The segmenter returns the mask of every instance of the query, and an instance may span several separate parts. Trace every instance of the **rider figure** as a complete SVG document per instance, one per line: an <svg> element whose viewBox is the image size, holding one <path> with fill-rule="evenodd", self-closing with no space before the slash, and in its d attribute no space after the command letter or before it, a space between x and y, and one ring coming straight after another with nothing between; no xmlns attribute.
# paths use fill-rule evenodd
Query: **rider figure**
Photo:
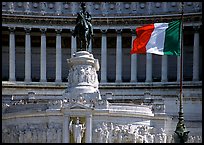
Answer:
<svg viewBox="0 0 204 145"><path fill-rule="evenodd" d="M91 19L92 19L90 14L86 11L86 7L85 3L82 2L81 5L82 11L80 11L81 16L85 19L88 25L91 35L92 37L93 35L93 28L91 23ZM74 31L73 36L76 36L77 32L76 32L78 28L79 22L80 24L80 19L82 19L78 16L76 20L76 25Z"/></svg>

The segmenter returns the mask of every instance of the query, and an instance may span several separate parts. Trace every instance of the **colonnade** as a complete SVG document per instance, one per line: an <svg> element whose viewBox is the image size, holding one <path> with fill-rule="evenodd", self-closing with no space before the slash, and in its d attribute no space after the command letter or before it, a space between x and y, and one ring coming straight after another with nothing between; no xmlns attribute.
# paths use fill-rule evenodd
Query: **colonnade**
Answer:
<svg viewBox="0 0 204 145"><path fill-rule="evenodd" d="M15 64L16 59L15 56L15 27L9 27L10 32L9 35L9 81L16 81L15 72L16 67ZM30 33L32 28L25 28L25 82L31 82L31 54L31 37ZM101 29L102 36L101 39L101 82L106 83L107 81L107 29ZM122 29L116 29L117 36L116 47L116 78L115 82L122 82ZM61 35L62 29L56 29L56 71L55 82L62 82L62 70L61 66L62 62L62 54L61 39ZM40 82L47 82L46 75L46 34L47 28L41 29L41 34L40 69ZM195 27L194 35L193 56L193 81L199 81L199 36L198 27ZM152 54L146 54L146 82L152 82ZM131 57L131 78L130 82L137 82L137 54L133 54ZM161 82L165 82L168 81L167 72L167 56L163 55L162 58L161 78ZM72 57L77 48L76 38L72 36L71 39L71 57ZM177 81L181 80L180 79L180 58L178 55L177 64ZM132 32L132 42L136 38L135 34L135 30L131 30ZM88 51L92 51L92 42Z"/></svg>

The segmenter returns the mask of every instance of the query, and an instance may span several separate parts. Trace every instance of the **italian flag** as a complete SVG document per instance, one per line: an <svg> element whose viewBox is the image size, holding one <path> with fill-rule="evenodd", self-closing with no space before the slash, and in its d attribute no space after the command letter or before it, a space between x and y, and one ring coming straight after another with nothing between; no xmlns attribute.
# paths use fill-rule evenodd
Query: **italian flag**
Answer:
<svg viewBox="0 0 204 145"><path fill-rule="evenodd" d="M181 44L180 46L181 34L181 21L179 20L175 21L173 21L169 23L157 23L145 25L141 27L136 28L136 36L138 36L134 39L132 48L130 53L132 54L135 53L143 54L147 53L151 53L159 55L175 55L180 56L180 50Z"/></svg>

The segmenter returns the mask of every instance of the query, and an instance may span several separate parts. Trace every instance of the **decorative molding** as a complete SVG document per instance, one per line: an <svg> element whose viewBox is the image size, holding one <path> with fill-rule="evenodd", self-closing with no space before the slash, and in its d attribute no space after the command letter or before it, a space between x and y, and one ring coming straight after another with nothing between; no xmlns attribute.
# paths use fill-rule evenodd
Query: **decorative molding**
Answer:
<svg viewBox="0 0 204 145"><path fill-rule="evenodd" d="M76 86L77 84L82 83L93 84L98 83L97 78L97 74L95 68L93 66L81 65L77 65L79 66L72 67L69 69L68 82L68 87ZM73 86L70 86L71 85Z"/></svg>
<svg viewBox="0 0 204 145"><path fill-rule="evenodd" d="M199 32L200 26L193 26L193 28L195 32Z"/></svg>
<svg viewBox="0 0 204 145"><path fill-rule="evenodd" d="M131 29L131 33L133 37L134 36L136 35L136 29Z"/></svg>
<svg viewBox="0 0 204 145"><path fill-rule="evenodd" d="M118 33L116 34L121 34L123 29L116 29L114 30Z"/></svg>
<svg viewBox="0 0 204 145"><path fill-rule="evenodd" d="M30 34L31 28L25 27L24 29L26 34Z"/></svg>
<svg viewBox="0 0 204 145"><path fill-rule="evenodd" d="M14 33L14 32L16 28L14 27L10 27L8 28L10 31L10 33Z"/></svg>
<svg viewBox="0 0 204 145"><path fill-rule="evenodd" d="M152 16L156 13L161 14L159 13L166 14L171 14L180 13L180 9L176 7L179 7L180 2L99 2L87 2L86 4L93 18L96 17L102 17L106 16L109 17L113 16L117 18L117 17L122 16L140 16L141 14L141 10L143 11L143 15L152 15ZM31 2L18 2L3 2L2 5L2 15L6 14L11 15L15 12L15 15L25 15L25 16L29 14L35 17L40 16L61 16L67 17L69 18L75 16L77 12L80 8L80 3L78 2L71 2L67 3L63 2L57 2L53 3L49 2ZM185 9L184 13L188 13L201 12L202 9L201 2L184 2L185 6L186 6ZM163 5L166 5L167 9L163 10L162 9ZM56 12L55 14L51 13L51 11ZM92 11L94 10L98 11L95 13ZM8 7L5 6L8 5Z"/></svg>
<svg viewBox="0 0 204 145"><path fill-rule="evenodd" d="M146 125L142 125L136 124L138 125L132 124L118 124L111 122L103 122L97 124L95 129L94 130L94 137L95 141L93 142L104 143L168 143L166 142L170 143L171 139L170 141L167 141L167 134L166 134L164 129L163 128L159 128L157 129L153 127Z"/></svg>
<svg viewBox="0 0 204 145"><path fill-rule="evenodd" d="M108 29L100 29L100 30L103 34L107 33Z"/></svg>
<svg viewBox="0 0 204 145"><path fill-rule="evenodd" d="M59 35L62 31L62 29L55 29L56 33Z"/></svg>
<svg viewBox="0 0 204 145"><path fill-rule="evenodd" d="M41 34L45 34L47 30L47 28L40 28L40 31L43 33Z"/></svg>
<svg viewBox="0 0 204 145"><path fill-rule="evenodd" d="M38 17L36 20L36 17L31 17L27 15L27 16L22 19L22 17L20 16L8 16L2 15L2 25L8 24L19 25L32 25L32 27L34 27L38 28L45 25L49 28L50 27L56 28L55 27L71 27L69 26L74 27L76 18L69 18L69 20L64 18L46 17L48 18ZM118 18L117 19L113 18L94 18L92 19L92 23L93 27L101 27L106 26L104 27L119 26L132 26L132 24L139 25L140 25L157 22L171 21L175 20L180 19L180 15L174 15L164 16L166 15L156 16L156 15L153 17L148 17L148 20L145 16L143 17L139 17L136 19L132 19L130 15L129 19L128 17ZM201 23L202 21L202 14L194 14L190 15L184 15L184 23Z"/></svg>
<svg viewBox="0 0 204 145"><path fill-rule="evenodd" d="M5 143L9 142L24 143L29 143L27 142L34 143L50 143L58 143L62 142L62 137L61 139L62 133L62 124L54 122L49 122L51 123L42 123L44 124L38 123L27 123L19 125L7 125L2 131L2 136L4 136L3 141Z"/></svg>

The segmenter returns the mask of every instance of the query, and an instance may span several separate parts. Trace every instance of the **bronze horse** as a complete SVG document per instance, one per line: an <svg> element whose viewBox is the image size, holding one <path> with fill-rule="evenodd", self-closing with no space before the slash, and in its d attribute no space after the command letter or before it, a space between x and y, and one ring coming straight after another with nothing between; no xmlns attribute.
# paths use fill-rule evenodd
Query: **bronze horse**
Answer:
<svg viewBox="0 0 204 145"><path fill-rule="evenodd" d="M77 33L75 34L78 38L79 43L80 41L80 48L81 52L83 50L87 51L89 47L90 43L91 37L90 31L87 23L83 16L79 13L77 13L78 15L77 19L79 20L79 24L78 22L77 27L76 26L74 31Z"/></svg>

